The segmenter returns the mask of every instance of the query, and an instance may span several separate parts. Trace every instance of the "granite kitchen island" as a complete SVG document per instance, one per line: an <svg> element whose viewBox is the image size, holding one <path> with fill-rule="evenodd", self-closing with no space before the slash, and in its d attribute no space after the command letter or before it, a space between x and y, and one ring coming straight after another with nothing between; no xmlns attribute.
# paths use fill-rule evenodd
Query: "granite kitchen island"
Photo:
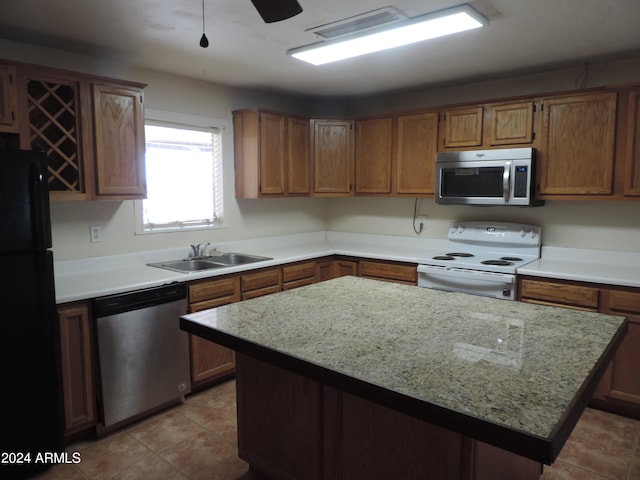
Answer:
<svg viewBox="0 0 640 480"><path fill-rule="evenodd" d="M542 463L551 464L560 452L626 330L626 318L459 294L352 277L344 277L288 291L182 316L181 329L237 350L238 439L240 455L256 470L275 478L290 479L415 478L496 480L502 478L534 479L540 475Z"/></svg>

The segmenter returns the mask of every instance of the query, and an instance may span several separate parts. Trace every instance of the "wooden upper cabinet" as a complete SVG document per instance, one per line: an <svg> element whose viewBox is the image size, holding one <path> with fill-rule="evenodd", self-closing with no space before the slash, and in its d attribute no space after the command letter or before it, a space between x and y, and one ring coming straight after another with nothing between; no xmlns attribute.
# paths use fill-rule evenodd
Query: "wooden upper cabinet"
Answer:
<svg viewBox="0 0 640 480"><path fill-rule="evenodd" d="M17 132L17 86L16 71L15 66L0 64L0 132Z"/></svg>
<svg viewBox="0 0 640 480"><path fill-rule="evenodd" d="M236 198L280 197L289 195L309 195L310 174L309 159L310 140L309 123L307 119L289 116L282 114L253 109L233 111Z"/></svg>
<svg viewBox="0 0 640 480"><path fill-rule="evenodd" d="M323 120L311 119L312 143L312 153L314 194L327 196L351 194L353 189L354 159L353 122L346 120Z"/></svg>
<svg viewBox="0 0 640 480"><path fill-rule="evenodd" d="M432 112L412 114L397 116L396 123L394 193L412 195L430 195L434 193L435 160L438 138L438 112Z"/></svg>
<svg viewBox="0 0 640 480"><path fill-rule="evenodd" d="M380 118L361 120L356 121L355 126L356 130L355 137L355 173L356 185L355 192L368 194L383 193L391 193L392 146L393 138L393 117Z"/></svg>
<svg viewBox="0 0 640 480"><path fill-rule="evenodd" d="M625 176L624 194L631 196L640 196L640 89L635 89L630 92L628 109L627 138Z"/></svg>
<svg viewBox="0 0 640 480"><path fill-rule="evenodd" d="M146 194L144 116L143 111L142 88L105 84L93 84L93 104L96 186L96 198L124 199L144 198Z"/></svg>
<svg viewBox="0 0 640 480"><path fill-rule="evenodd" d="M533 120L534 106L533 102L523 102L521 103L512 103L500 105L492 105L488 107L489 121L489 137L488 144L492 146L520 144L530 144L533 140Z"/></svg>
<svg viewBox="0 0 640 480"><path fill-rule="evenodd" d="M616 117L617 92L603 92L584 95L544 99L542 104L543 116L543 135L538 149L539 191L540 195L612 195L615 151Z"/></svg>
<svg viewBox="0 0 640 480"><path fill-rule="evenodd" d="M310 127L308 119L293 117L287 117L287 149L288 171L288 193L307 195L310 193Z"/></svg>
<svg viewBox="0 0 640 480"><path fill-rule="evenodd" d="M472 147L481 146L483 142L482 138L483 126L483 107L472 107L470 108L460 108L447 110L443 112L444 129L443 146L447 148Z"/></svg>
<svg viewBox="0 0 640 480"><path fill-rule="evenodd" d="M48 162L50 195L52 200L130 199L143 198L146 193L144 154L145 150L142 92L144 85L35 66L17 66L19 131L21 148L45 152Z"/></svg>
<svg viewBox="0 0 640 480"><path fill-rule="evenodd" d="M285 136L285 117L281 115L266 113L259 113L260 131L259 156L259 186L261 195L282 195L286 192L285 177L285 157L286 153Z"/></svg>
<svg viewBox="0 0 640 480"><path fill-rule="evenodd" d="M20 70L18 77L18 91L19 99L18 110L20 118L20 148L45 152L48 164L50 196L52 200L89 200L92 194L93 166L91 119L88 85L81 78L62 74L52 69L36 68L25 68Z"/></svg>

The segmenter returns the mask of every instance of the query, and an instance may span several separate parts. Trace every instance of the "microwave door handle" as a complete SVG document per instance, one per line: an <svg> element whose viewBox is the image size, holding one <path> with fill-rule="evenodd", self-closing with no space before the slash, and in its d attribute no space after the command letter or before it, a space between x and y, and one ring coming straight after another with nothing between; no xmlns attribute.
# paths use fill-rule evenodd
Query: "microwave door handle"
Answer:
<svg viewBox="0 0 640 480"><path fill-rule="evenodd" d="M503 176L503 186L504 200L505 204L509 204L510 200L510 183L511 165L511 161L506 161Z"/></svg>

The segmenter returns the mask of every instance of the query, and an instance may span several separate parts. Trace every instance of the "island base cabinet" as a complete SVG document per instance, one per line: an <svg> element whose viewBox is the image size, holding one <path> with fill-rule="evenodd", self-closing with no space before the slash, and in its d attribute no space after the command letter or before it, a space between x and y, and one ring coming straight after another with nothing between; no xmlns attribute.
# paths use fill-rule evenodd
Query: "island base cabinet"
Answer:
<svg viewBox="0 0 640 480"><path fill-rule="evenodd" d="M542 472L541 464L393 410L243 354L237 353L238 444L240 457L249 463L253 471L277 480L387 480L394 477L409 480L437 479L442 480L538 480Z"/></svg>
<svg viewBox="0 0 640 480"><path fill-rule="evenodd" d="M321 480L321 429L320 402L321 388L319 383L258 361L237 352L236 359L236 371L238 438L239 456L248 462L253 469L274 479L296 479Z"/></svg>

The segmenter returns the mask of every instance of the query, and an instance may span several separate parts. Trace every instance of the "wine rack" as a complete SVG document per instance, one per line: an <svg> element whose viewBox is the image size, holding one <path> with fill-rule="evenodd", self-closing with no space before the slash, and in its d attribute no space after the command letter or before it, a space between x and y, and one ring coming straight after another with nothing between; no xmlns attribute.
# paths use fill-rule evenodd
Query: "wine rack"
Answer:
<svg viewBox="0 0 640 480"><path fill-rule="evenodd" d="M46 152L49 168L49 189L53 192L59 192L84 193L82 165L81 132L79 90L79 84L72 82L67 83L38 79L30 79L27 83L27 92L29 135L29 144L32 149Z"/></svg>

